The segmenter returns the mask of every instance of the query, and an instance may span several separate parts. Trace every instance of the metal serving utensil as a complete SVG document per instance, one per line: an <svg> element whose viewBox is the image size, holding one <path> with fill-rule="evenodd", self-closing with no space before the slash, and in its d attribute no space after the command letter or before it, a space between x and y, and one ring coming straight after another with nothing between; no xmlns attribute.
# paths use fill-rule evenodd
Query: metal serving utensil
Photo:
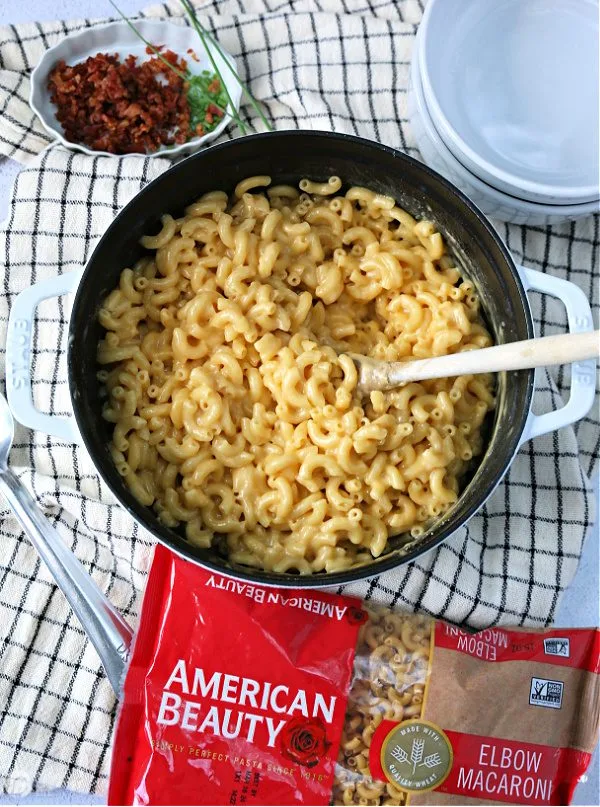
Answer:
<svg viewBox="0 0 600 807"><path fill-rule="evenodd" d="M358 370L358 391L365 395L376 390L388 390L409 382L471 374L488 373L510 370L516 370L569 363L600 356L600 331L551 336L520 341L426 359L402 362L385 362L354 354L350 354Z"/></svg>
<svg viewBox="0 0 600 807"><path fill-rule="evenodd" d="M0 393L0 490L35 548L69 603L98 654L114 691L119 694L128 653L132 641L133 631L95 583L44 516L32 496L8 466L8 459L14 435L14 421L6 399Z"/></svg>

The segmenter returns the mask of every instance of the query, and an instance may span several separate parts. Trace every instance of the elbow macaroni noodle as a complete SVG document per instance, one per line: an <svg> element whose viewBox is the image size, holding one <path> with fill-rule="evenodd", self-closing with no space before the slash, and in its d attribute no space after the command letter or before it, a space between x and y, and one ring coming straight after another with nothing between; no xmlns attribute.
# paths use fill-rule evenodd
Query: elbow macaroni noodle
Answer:
<svg viewBox="0 0 600 807"><path fill-rule="evenodd" d="M356 395L357 373L350 352L390 361L437 356L491 345L472 282L461 278L432 222L416 220L388 197L357 186L340 196L341 180L335 176L322 183L301 179L299 191L289 185L270 186L270 177L256 175L237 184L232 204L221 190L205 194L178 219L164 214L160 233L140 239L149 254L121 274L119 285L104 301L98 319L107 333L98 345L99 378L107 395L102 415L115 426L110 448L117 468L137 500L156 510L161 521L172 528L184 523L188 542L203 548L217 543L233 562L281 572L336 572L384 553L390 535L405 533L414 540L458 499L460 479L482 448L481 423L495 404L491 374L412 383L388 393L374 392L364 401Z"/></svg>

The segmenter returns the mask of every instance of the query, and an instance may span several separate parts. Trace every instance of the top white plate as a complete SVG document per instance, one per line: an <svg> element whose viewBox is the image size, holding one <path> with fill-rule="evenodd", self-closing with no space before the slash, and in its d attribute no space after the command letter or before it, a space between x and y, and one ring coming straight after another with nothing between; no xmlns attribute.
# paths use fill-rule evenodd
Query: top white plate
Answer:
<svg viewBox="0 0 600 807"><path fill-rule="evenodd" d="M436 127L457 159L478 176L503 191L534 201L560 204L589 202L600 197L599 181L598 0L429 0L422 24L423 45L419 62L424 91Z"/></svg>
<svg viewBox="0 0 600 807"><path fill-rule="evenodd" d="M32 73L31 80L30 105L48 132L62 142L65 146L91 155L122 156L90 149L84 145L67 141L61 125L56 118L56 108L50 99L50 93L47 87L49 74L58 61L62 59L69 65L76 64L100 52L115 53L122 59L131 54L137 57L139 63L152 57L146 53L146 46L124 21L92 27L66 37L46 52ZM163 45L188 61L188 70L197 75L204 70L215 71L195 29L162 21L135 20L134 25L146 39L154 45ZM231 116L227 113L214 130L201 137L194 137L182 144L170 147L166 146L144 156L171 156L196 150L202 145L211 141L221 133L231 120ZM213 45L207 44L220 71L234 104L238 109L241 96L241 88L227 63L236 71L236 63L232 56L224 51L227 62ZM187 52L190 47L200 60L196 62Z"/></svg>

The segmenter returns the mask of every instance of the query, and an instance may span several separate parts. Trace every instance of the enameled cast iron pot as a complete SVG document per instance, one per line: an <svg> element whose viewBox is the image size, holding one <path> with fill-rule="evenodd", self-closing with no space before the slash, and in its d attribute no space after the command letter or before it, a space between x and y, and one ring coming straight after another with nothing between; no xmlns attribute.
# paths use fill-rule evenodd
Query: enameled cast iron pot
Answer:
<svg viewBox="0 0 600 807"><path fill-rule="evenodd" d="M96 346L103 333L96 316L101 302L117 284L122 269L133 264L143 252L139 244L140 236L160 230L160 216L167 212L177 216L204 192L222 188L230 193L238 181L250 175L270 174L275 182L297 183L302 176L320 180L338 174L346 186L361 185L393 197L414 216L431 218L443 234L458 264L475 284L483 303L484 313L496 343L505 343L535 336L526 293L529 287L561 298L567 307L571 331L591 330L592 322L589 305L582 291L571 283L534 271L516 267L508 251L486 218L459 190L431 169L398 151L357 137L323 132L287 131L240 138L202 151L177 164L142 190L118 215L97 246L83 274L75 272L37 284L17 297L10 316L7 357L7 391L13 413L23 424L77 443L83 441L99 472L124 508L162 543L193 562L235 577L265 584L300 587L341 584L380 573L414 559L441 543L476 513L498 484L524 441L582 418L592 405L595 371L593 361L573 365L571 398L564 408L538 417L530 411L535 378L532 370L499 374L496 409L489 427L488 447L455 506L408 552L400 552L401 538L390 539L389 550L378 559L348 571L305 577L234 566L214 550L194 548L176 531L161 524L153 511L137 502L118 473L109 454L110 425L102 419L97 377ZM76 289L69 330L68 351L69 384L75 418L61 419L36 412L32 402L29 357L34 311L40 300Z"/></svg>

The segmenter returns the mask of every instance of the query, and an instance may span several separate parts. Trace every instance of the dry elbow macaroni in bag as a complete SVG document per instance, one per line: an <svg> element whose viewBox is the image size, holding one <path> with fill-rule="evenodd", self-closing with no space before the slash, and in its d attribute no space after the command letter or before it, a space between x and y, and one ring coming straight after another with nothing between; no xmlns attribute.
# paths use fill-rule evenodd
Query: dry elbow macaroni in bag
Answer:
<svg viewBox="0 0 600 807"><path fill-rule="evenodd" d="M395 612L347 597L314 590L267 588L201 569L159 546L156 550L133 652L125 680L113 752L109 804L270 805L537 804L568 804L591 759L598 735L600 699L598 629L553 629L538 631L493 628L474 634L425 616Z"/></svg>

